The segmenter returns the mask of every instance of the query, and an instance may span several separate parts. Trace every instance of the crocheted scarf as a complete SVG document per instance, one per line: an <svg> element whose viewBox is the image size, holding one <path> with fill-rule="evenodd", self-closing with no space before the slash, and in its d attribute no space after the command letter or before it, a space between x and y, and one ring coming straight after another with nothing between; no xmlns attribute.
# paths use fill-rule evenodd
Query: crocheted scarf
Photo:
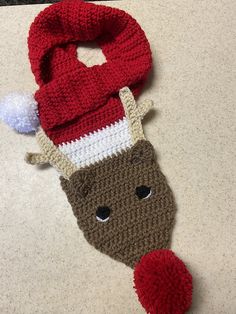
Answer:
<svg viewBox="0 0 236 314"><path fill-rule="evenodd" d="M40 127L35 134L40 148L40 153L28 153L25 160L31 164L49 163L60 172L60 180L62 188L66 194L79 226L88 242L98 250L114 259L134 268L134 283L140 302L149 314L183 314L189 309L192 299L192 278L184 263L169 249L170 240L176 211L176 207L173 194L156 158L154 147L145 138L141 121L152 105L150 100L138 104L133 96L138 94L151 67L151 52L146 36L138 24L129 14L117 9L86 3L78 0L60 2L47 8L37 16L31 27L28 41L31 66L39 87L34 97L24 95L18 98L16 94L8 96L1 105L4 119L19 130L36 130L39 117ZM96 41L106 58L107 63L88 67L77 56L77 46L86 41Z"/></svg>
<svg viewBox="0 0 236 314"><path fill-rule="evenodd" d="M68 2L64 1L49 7L37 16L31 27L28 40L29 54L32 70L40 87L35 96L37 101L41 126L56 145L66 141L70 141L110 124L124 117L124 111L117 93L123 86L129 86L135 95L139 92L151 67L151 53L149 44L143 31L137 22L128 14L118 9L75 1ZM101 65L88 67L77 58L77 46L86 41L96 41L106 58L107 62Z"/></svg>

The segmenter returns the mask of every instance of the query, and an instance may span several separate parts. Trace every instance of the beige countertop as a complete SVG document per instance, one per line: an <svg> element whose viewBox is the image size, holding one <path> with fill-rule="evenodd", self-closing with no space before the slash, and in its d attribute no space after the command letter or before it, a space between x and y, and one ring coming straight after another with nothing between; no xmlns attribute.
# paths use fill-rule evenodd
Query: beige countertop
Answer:
<svg viewBox="0 0 236 314"><path fill-rule="evenodd" d="M235 207L236 203L235 180L236 165L235 158L236 146L235 117L236 80L235 55L236 4L234 0L197 1L191 0L135 0L105 2L124 9L135 17L142 26L150 42L153 54L154 68L149 83L141 97L148 97L155 101L156 113L144 121L144 128L147 138L155 146L162 169L168 179L175 194L178 209L172 240L172 248L187 264L194 278L193 306L189 313L200 314L236 314L236 222ZM131 314L145 313L138 302L132 287L132 270L102 254L87 244L77 226L70 207L60 187L57 173L53 168L38 169L24 163L24 152L38 150L34 136L18 135L0 122L0 161L1 165L0 186L1 193L0 212L0 314L64 313L71 314ZM23 91L34 92L37 88L28 63L26 42L28 29L36 14L47 5L0 7L0 96L12 91ZM86 53L96 56L97 50Z"/></svg>

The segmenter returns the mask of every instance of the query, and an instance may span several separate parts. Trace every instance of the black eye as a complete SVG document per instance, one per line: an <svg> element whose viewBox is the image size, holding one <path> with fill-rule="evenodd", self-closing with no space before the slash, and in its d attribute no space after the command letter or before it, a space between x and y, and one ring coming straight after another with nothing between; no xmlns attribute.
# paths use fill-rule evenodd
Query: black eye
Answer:
<svg viewBox="0 0 236 314"><path fill-rule="evenodd" d="M146 199L150 197L152 193L151 188L143 185L142 186L136 187L136 191L135 191L137 196L138 196L139 199Z"/></svg>
<svg viewBox="0 0 236 314"><path fill-rule="evenodd" d="M109 220L109 218L111 210L109 207L103 206L105 207L98 207L96 213L96 219L101 222L105 222Z"/></svg>

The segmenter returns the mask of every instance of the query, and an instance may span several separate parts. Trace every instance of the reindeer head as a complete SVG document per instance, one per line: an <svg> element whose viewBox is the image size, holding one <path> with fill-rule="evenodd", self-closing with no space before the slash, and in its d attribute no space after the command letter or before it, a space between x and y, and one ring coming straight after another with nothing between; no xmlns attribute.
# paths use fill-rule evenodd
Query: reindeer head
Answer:
<svg viewBox="0 0 236 314"><path fill-rule="evenodd" d="M61 177L61 181L62 187L65 192L72 207L80 228L83 232L88 242L97 249L113 258L122 262L129 266L134 267L135 263L139 260L141 256L155 249L165 248L168 246L169 236L173 223L175 207L172 194L164 176L156 163L154 149L148 141L142 140L136 143L132 148L120 154L89 167L75 172L71 176L68 181Z"/></svg>

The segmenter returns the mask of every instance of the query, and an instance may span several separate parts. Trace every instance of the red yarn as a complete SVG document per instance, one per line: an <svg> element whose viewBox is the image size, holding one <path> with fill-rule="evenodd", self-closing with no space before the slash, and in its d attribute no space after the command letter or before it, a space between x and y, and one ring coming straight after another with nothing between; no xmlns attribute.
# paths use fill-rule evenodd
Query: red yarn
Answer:
<svg viewBox="0 0 236 314"><path fill-rule="evenodd" d="M77 138L90 131L94 131L123 117L124 113L118 94L119 89L128 85L136 95L139 91L151 67L151 53L149 44L143 31L137 22L129 15L121 10L100 5L78 1L62 1L47 8L38 15L31 26L28 39L29 55L32 70L40 87L35 96L39 106L39 116L42 127L55 144ZM108 61L104 64L88 67L77 59L77 48L78 44L85 41L96 41Z"/></svg>
<svg viewBox="0 0 236 314"><path fill-rule="evenodd" d="M137 294L141 303L148 313L155 314L184 314L189 308L192 301L192 277L184 264L171 250L164 249L162 250L155 250L143 256L140 262L136 265L134 273L134 281Z"/></svg>

